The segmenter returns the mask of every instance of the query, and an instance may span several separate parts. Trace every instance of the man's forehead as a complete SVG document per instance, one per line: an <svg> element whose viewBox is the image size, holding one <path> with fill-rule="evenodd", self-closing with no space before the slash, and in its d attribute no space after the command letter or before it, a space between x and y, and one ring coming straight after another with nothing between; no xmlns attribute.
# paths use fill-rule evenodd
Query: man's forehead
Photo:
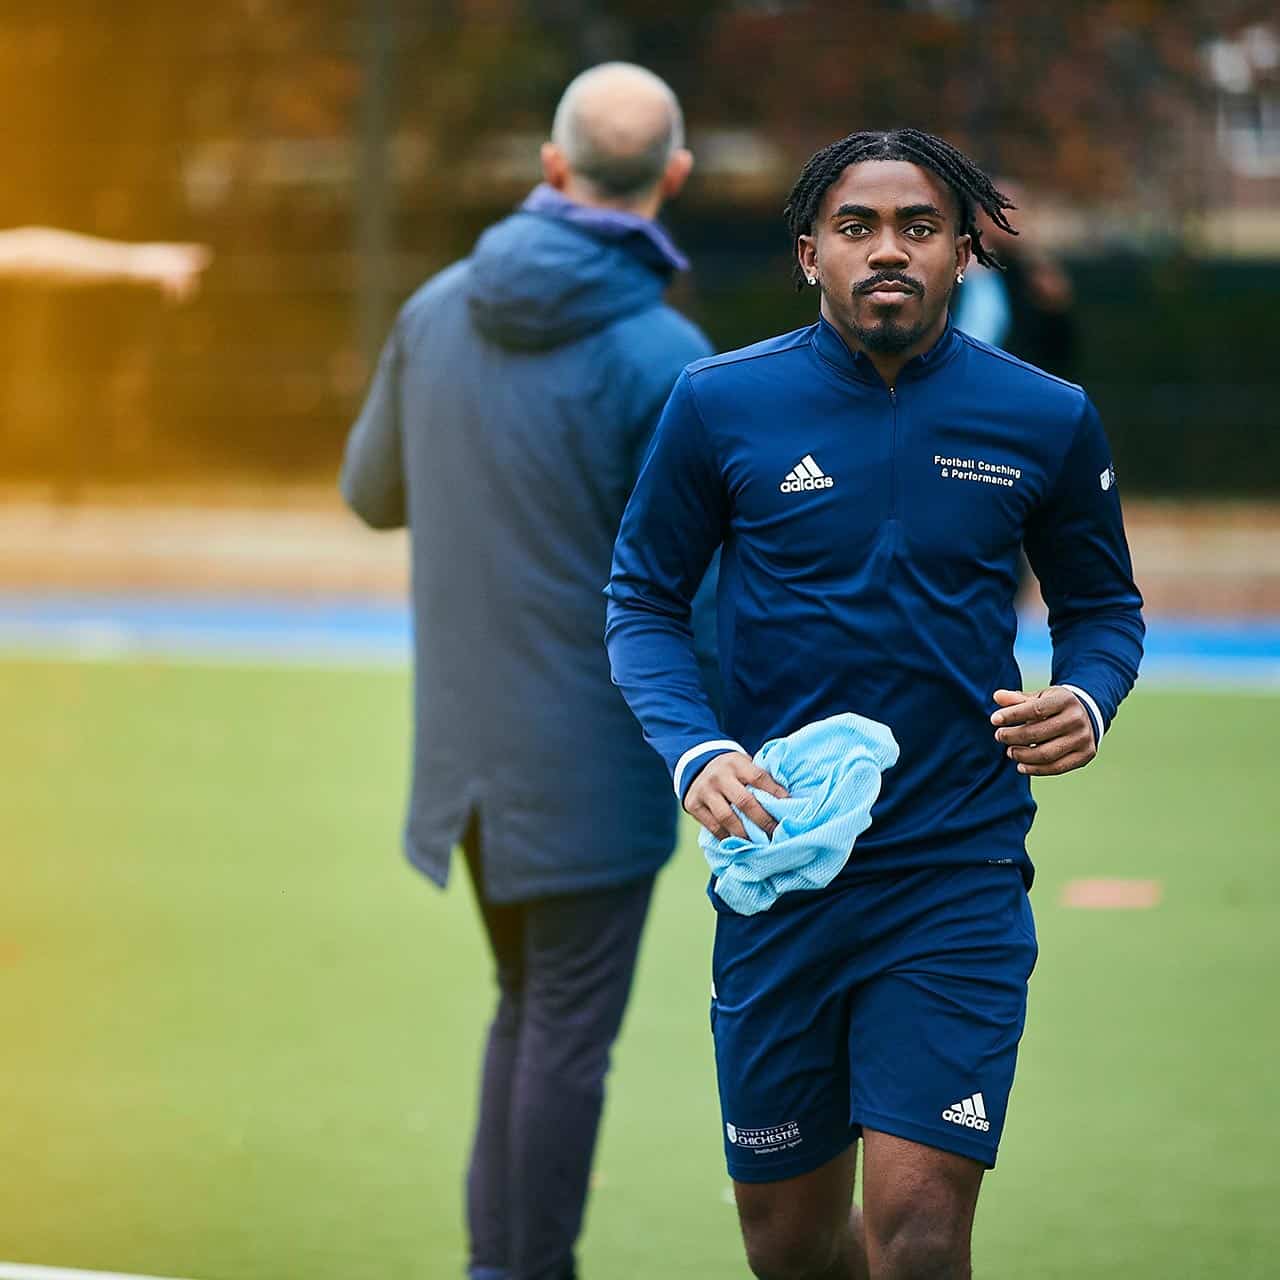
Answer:
<svg viewBox="0 0 1280 1280"><path fill-rule="evenodd" d="M830 218L842 205L857 205L872 209L883 216L890 217L897 208L932 204L948 216L954 212L955 203L954 196L945 182L930 170L911 162L895 160L869 160L850 165L840 175L824 195L820 215L822 219Z"/></svg>

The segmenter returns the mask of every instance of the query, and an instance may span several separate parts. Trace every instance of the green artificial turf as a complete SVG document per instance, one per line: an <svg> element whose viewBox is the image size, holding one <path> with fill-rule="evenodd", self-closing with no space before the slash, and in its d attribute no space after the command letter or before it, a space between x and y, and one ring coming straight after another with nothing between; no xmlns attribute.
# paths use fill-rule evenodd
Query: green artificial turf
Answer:
<svg viewBox="0 0 1280 1280"><path fill-rule="evenodd" d="M407 676L396 671L15 662L0 663L0 849L0 1260L220 1280L434 1280L462 1274L461 1172L473 1108L477 1056L490 998L488 964L463 882L441 897L401 862L397 839L407 766ZM1036 784L1042 812L1033 837L1041 956L1009 1128L979 1209L975 1273L988 1280L1274 1276L1280 1251L1276 1182L1280 870L1274 697L1142 691L1128 703L1095 766L1070 778ZM582 1256L586 1280L745 1277L722 1161L706 1015L711 915L690 830L660 888L615 1072ZM1057 905L1063 882L1081 876L1157 877L1165 900L1154 911L1080 912Z"/></svg>

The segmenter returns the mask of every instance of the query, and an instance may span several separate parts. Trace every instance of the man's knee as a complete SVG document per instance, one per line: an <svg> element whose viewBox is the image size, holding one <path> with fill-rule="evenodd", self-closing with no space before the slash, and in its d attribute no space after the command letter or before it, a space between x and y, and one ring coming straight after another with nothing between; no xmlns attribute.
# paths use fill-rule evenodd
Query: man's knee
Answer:
<svg viewBox="0 0 1280 1280"><path fill-rule="evenodd" d="M967 1280L971 1276L969 1231L957 1223L921 1215L905 1217L887 1238L869 1239L869 1251L876 1260L876 1274L887 1280Z"/></svg>
<svg viewBox="0 0 1280 1280"><path fill-rule="evenodd" d="M552 1006L535 997L526 1000L522 1028L522 1052L527 1063L562 1082L565 1086L581 1092L601 1091L610 1066L612 1049L616 1036L616 1028L590 1016L588 1011Z"/></svg>
<svg viewBox="0 0 1280 1280"><path fill-rule="evenodd" d="M839 1262L843 1239L838 1232L799 1232L765 1224L753 1227L744 1221L743 1234L749 1268L757 1280L828 1280Z"/></svg>

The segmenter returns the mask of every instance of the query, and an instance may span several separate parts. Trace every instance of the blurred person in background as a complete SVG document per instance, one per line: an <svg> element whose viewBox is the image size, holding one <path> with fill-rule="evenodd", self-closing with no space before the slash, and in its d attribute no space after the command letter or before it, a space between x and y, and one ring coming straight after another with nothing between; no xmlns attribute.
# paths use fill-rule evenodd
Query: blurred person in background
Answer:
<svg viewBox="0 0 1280 1280"><path fill-rule="evenodd" d="M202 274L213 258L209 247L192 243L131 243L99 238L47 227L34 226L0 230L0 277L63 285L135 284L159 289L171 302L186 302L199 290Z"/></svg>
<svg viewBox="0 0 1280 1280"><path fill-rule="evenodd" d="M1064 267L1043 247L1024 187L1002 179L999 186L1018 211L1017 233L1005 230L983 214L977 215L985 244L996 253L998 268L972 262L963 283L957 286L952 311L956 327L981 341L1000 348L1056 376L1075 381L1079 334L1074 313L1074 290ZM1020 595L1031 595L1034 579L1025 554L1020 557Z"/></svg>
<svg viewBox="0 0 1280 1280"><path fill-rule="evenodd" d="M1030 202L1022 186L1003 179L999 185L1019 211L1017 233L1011 233L981 214L979 223L985 244L995 251L1001 270L974 263L956 293L952 319L958 328L976 338L1003 349L1054 375L1074 381L1078 343L1074 291L1064 266L1044 248L1028 210Z"/></svg>
<svg viewBox="0 0 1280 1280"><path fill-rule="evenodd" d="M734 910L713 880L712 1024L726 1153L751 1271L768 1280L965 1280L977 1197L1004 1125L1037 945L1030 905L1031 776L1054 777L1088 765L1137 674L1144 632L1107 441L1096 410L1081 389L968 338L949 322L948 303L973 258L990 263L976 209L1007 230L1010 202L970 160L939 137L904 129L852 134L809 158L785 208L800 285L821 301L815 325L689 366L675 386L621 525L609 590L608 642L614 677L671 771L685 808L740 861L782 859L770 836L789 813L783 844L793 849L815 808L829 824L845 815L822 808L840 762L828 737L812 791L794 796L751 755L762 746L851 711L890 731L901 753L884 777L870 826L818 887L782 894L763 909ZM1026 692L1014 656L1017 556L1024 544L1043 584L1053 644L1053 686ZM692 590L721 546L720 628L734 643L723 649L724 714L702 693L688 631ZM863 1208L851 1207L857 1142L863 1142Z"/></svg>
<svg viewBox="0 0 1280 1280"><path fill-rule="evenodd" d="M566 88L540 159L545 179L515 214L486 231L469 257L435 276L402 308L349 441L340 483L349 506L374 528L409 527L417 662L415 764L406 835L408 857L441 887L460 839L497 969L498 1000L486 1050L467 1188L471 1280L571 1280L612 1044L620 1028L655 874L673 851L677 806L664 773L611 680L602 640L611 544L659 413L681 368L711 350L702 333L663 302L666 285L687 264L655 219L664 202L678 194L692 169L679 105L668 85L640 66L614 63L587 70Z"/></svg>

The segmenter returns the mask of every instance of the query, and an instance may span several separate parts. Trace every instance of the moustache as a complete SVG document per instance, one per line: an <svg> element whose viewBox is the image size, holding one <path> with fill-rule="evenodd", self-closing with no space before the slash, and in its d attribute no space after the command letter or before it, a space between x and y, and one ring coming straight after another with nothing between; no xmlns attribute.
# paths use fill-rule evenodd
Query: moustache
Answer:
<svg viewBox="0 0 1280 1280"><path fill-rule="evenodd" d="M852 292L859 295L866 295L888 284L897 284L902 286L918 296L922 296L925 291L923 284L913 278L898 273L888 272L881 272L857 284Z"/></svg>

